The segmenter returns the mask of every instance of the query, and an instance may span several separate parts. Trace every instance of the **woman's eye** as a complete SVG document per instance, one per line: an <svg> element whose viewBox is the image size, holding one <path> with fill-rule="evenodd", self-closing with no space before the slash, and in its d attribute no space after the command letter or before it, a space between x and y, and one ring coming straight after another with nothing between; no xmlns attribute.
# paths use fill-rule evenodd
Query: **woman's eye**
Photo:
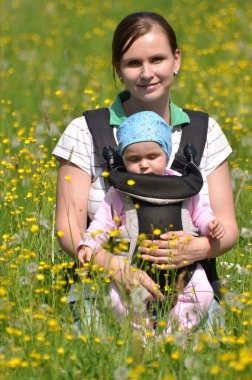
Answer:
<svg viewBox="0 0 252 380"><path fill-rule="evenodd" d="M161 62L165 59L163 58L165 57L157 56L153 58L152 61L152 62L157 63Z"/></svg>
<svg viewBox="0 0 252 380"><path fill-rule="evenodd" d="M128 66L131 67L136 67L140 65L140 62L137 60L132 60L128 62Z"/></svg>

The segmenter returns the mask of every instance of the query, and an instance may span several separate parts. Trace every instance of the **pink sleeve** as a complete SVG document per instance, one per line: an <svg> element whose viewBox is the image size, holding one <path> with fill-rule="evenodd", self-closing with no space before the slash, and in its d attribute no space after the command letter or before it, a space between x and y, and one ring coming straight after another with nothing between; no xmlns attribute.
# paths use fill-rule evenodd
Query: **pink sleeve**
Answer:
<svg viewBox="0 0 252 380"><path fill-rule="evenodd" d="M111 230L119 228L125 222L125 218L123 210L123 205L117 192L113 187L111 187L105 197L100 206L95 214L94 218L87 229L83 239L79 242L77 250L83 245L85 245L89 247L96 252L100 251L102 248L102 244L108 240ZM113 206L114 215L112 217L112 204ZM115 216L119 217L116 223L115 221Z"/></svg>
<svg viewBox="0 0 252 380"><path fill-rule="evenodd" d="M210 206L209 200L207 196L197 194L197 195L191 198L188 203L189 211L192 221L193 224L199 229L200 233L200 234L204 236L209 235L208 225L211 220L215 219L215 217L212 210Z"/></svg>

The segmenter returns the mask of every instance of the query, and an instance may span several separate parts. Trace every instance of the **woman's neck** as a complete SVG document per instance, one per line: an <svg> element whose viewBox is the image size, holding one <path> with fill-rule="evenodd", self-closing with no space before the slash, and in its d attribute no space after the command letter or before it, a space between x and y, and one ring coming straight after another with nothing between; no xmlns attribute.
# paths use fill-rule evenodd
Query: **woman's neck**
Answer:
<svg viewBox="0 0 252 380"><path fill-rule="evenodd" d="M131 96L129 99L122 103L122 105L126 115L129 116L138 112L145 111L152 111L156 113L160 116L170 125L170 114L169 101L169 97L165 98L167 99L162 99L156 102L143 102L138 99Z"/></svg>

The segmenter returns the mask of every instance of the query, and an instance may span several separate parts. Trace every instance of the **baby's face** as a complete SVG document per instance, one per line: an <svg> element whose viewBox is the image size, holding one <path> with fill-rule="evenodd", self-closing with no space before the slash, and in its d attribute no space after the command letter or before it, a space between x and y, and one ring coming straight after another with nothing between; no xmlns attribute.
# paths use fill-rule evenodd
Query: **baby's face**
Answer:
<svg viewBox="0 0 252 380"><path fill-rule="evenodd" d="M167 158L166 154L159 144L155 142L140 142L129 145L125 148L123 152L123 159L127 172L131 173L146 174L150 174L163 175L165 171L167 164Z"/></svg>

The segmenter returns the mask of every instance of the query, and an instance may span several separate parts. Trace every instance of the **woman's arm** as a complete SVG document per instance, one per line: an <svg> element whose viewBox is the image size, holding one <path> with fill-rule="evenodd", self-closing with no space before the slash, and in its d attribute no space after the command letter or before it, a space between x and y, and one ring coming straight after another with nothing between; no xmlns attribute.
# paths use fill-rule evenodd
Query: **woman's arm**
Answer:
<svg viewBox="0 0 252 380"><path fill-rule="evenodd" d="M228 165L225 161L215 169L207 178L209 189L210 203L216 218L220 219L226 228L226 233L224 237L219 240L213 239L210 246L209 238L203 237L193 237L185 233L184 231L170 232L161 236L162 241L156 242L158 249L152 251L146 246L138 248L142 253L142 257L147 259L157 264L156 267L162 269L181 267L206 258L213 258L218 256L231 249L234 245L238 236L238 229L236 221L233 201L233 197Z"/></svg>
<svg viewBox="0 0 252 380"><path fill-rule="evenodd" d="M210 204L212 208L214 214L216 218L221 220L224 225L226 229L226 233L224 237L218 240L214 239L212 242L212 251L210 257L216 257L230 250L234 245L238 237L238 228L235 215L235 211L234 206L232 189L227 160L220 165L210 174L208 175L207 180L209 191Z"/></svg>
<svg viewBox="0 0 252 380"><path fill-rule="evenodd" d="M89 190L91 185L91 177L84 171L75 165L70 163L65 160L61 159L58 171L56 195L56 231L63 231L63 235L58 237L61 248L68 253L74 258L76 257L76 249L79 242L83 236L87 226L87 210Z"/></svg>

